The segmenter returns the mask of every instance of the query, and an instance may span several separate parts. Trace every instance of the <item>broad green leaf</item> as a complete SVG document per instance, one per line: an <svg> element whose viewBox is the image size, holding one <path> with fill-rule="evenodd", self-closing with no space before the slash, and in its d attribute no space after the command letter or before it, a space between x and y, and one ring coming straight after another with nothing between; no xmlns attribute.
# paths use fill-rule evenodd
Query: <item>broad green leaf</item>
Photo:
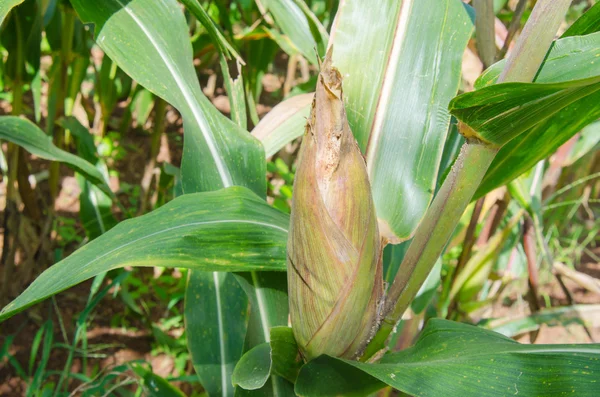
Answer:
<svg viewBox="0 0 600 397"><path fill-rule="evenodd" d="M240 387L236 387L234 397L295 397L294 389L294 385L287 381L274 375L273 375L261 389L253 390L246 390Z"/></svg>
<svg viewBox="0 0 600 397"><path fill-rule="evenodd" d="M231 119L239 126L245 130L247 127L247 123L246 100L244 88L243 76L241 72L241 67L239 63L237 65L237 77L233 78L231 76L227 62L224 56L220 54L220 64L224 79L224 83L227 93L230 105L230 109Z"/></svg>
<svg viewBox="0 0 600 397"><path fill-rule="evenodd" d="M24 1L22 0L4 0L0 1L0 24L1 26L5 18L11 10L14 7L22 3Z"/></svg>
<svg viewBox="0 0 600 397"><path fill-rule="evenodd" d="M285 249L287 237L288 216L274 209L245 188L234 187L213 192L183 195L146 215L122 222L109 231L42 273L24 292L0 312L0 320L7 318L39 301L103 272L126 266L146 266L181 267L211 271L241 271L264 270L285 271Z"/></svg>
<svg viewBox="0 0 600 397"><path fill-rule="evenodd" d="M307 60L316 65L317 63L317 56L314 51L319 47L311 31L309 20L299 5L293 0L260 0L266 9L272 14L276 24L289 39L293 45Z"/></svg>
<svg viewBox="0 0 600 397"><path fill-rule="evenodd" d="M251 349L242 356L235 368L232 378L233 384L247 390L256 390L262 388L266 383L270 376L272 363L271 356L271 347L269 343L263 343Z"/></svg>
<svg viewBox="0 0 600 397"><path fill-rule="evenodd" d="M282 377L292 382L296 381L299 371L303 363L302 357L300 355L298 347L291 328L280 326L271 328L270 334L271 338L270 344L271 346L272 371L277 375Z"/></svg>
<svg viewBox="0 0 600 397"><path fill-rule="evenodd" d="M291 328L282 326L271 328L270 334L271 338L270 343L263 343L256 346L244 354L236 366L232 379L233 383L247 390L256 390L263 387L271 374L283 377L291 382L295 382L303 362L301 357Z"/></svg>
<svg viewBox="0 0 600 397"><path fill-rule="evenodd" d="M265 149L265 154L267 158L275 154L280 150L288 143L299 137L303 134L310 112L310 108L314 93L297 95L285 100L274 107L258 124L252 131L252 135L261 141Z"/></svg>
<svg viewBox="0 0 600 397"><path fill-rule="evenodd" d="M598 55L600 51L600 32L584 36L572 37L560 39L554 42L549 52L547 57L542 64L534 81L536 83L560 83L579 80L596 77L600 74L600 65L598 59ZM476 81L475 86L477 90L488 86L494 84L504 68L506 61L503 60L496 63L486 70Z"/></svg>
<svg viewBox="0 0 600 397"><path fill-rule="evenodd" d="M233 396L234 388L231 382L231 378L235 365L242 355L244 338L246 333L246 324L248 305L248 300L245 293L231 273L190 271L186 288L185 305L185 314L188 346L192 357L192 363L203 387L210 396Z"/></svg>
<svg viewBox="0 0 600 397"><path fill-rule="evenodd" d="M592 95L600 90L600 76L586 79L552 84L528 83L507 83L490 86L458 96L450 104L451 113L476 132L474 136L497 147L501 147L547 119L554 116L558 112L581 99Z"/></svg>
<svg viewBox="0 0 600 397"><path fill-rule="evenodd" d="M273 327L270 332L271 342L257 345L244 354L236 366L232 378L233 383L247 390L259 390L269 392L277 386L277 392L273 395L290 395L289 384L284 379L272 377L273 384L268 386L267 381L271 375L279 376L291 382L295 382L303 362L291 328L287 327Z"/></svg>
<svg viewBox="0 0 600 397"><path fill-rule="evenodd" d="M246 186L262 197L266 191L266 165L262 145L247 133L222 115L201 92L192 61L192 49L184 16L176 0L113 0L98 2L91 0L72 0L82 20L94 22L96 40L102 49L126 72L142 85L176 107L182 115L184 122L184 150L181 171L182 185L185 193L208 191L235 185ZM213 247L220 250L213 253L214 260L219 262L226 258L223 254L228 245L232 250L231 254L247 251L246 247L233 240L221 241L222 247L213 241ZM233 270L219 267L203 267L204 270ZM256 267L248 266L247 270L256 270ZM126 37L127 45L122 45ZM242 323L236 327L246 326Z"/></svg>
<svg viewBox="0 0 600 397"><path fill-rule="evenodd" d="M185 192L203 191L236 185L246 185L261 196L266 190L264 152L259 142L220 113L202 93L192 61L192 50L184 15L176 0L108 0L100 2L93 0L72 0L73 5L83 21L93 23L96 42L117 65L139 83L177 108L183 116L185 141L182 165L182 179Z"/></svg>
<svg viewBox="0 0 600 397"><path fill-rule="evenodd" d="M570 26L561 37L579 36L588 34L593 33L600 30L600 3L596 3Z"/></svg>
<svg viewBox="0 0 600 397"><path fill-rule="evenodd" d="M47 160L63 162L68 165L76 171L84 175L90 181L102 189L103 192L112 195L110 189L106 183L102 174L98 169L88 162L79 157L58 148L52 143L52 139L39 129L36 125L25 119L14 116L2 116L0 119L0 139L6 140L15 144L23 148L33 155Z"/></svg>
<svg viewBox="0 0 600 397"><path fill-rule="evenodd" d="M415 345L411 348L384 356L378 364L368 364L322 356L303 367L296 384L296 394L310 396L332 396L355 392L355 386L365 390L376 390L386 384L410 395L435 397L460 395L466 397L521 395L526 396L555 396L568 395L592 397L597 395L600 370L600 344L566 345L522 345L497 333L472 326L439 319L432 319L428 323Z"/></svg>
<svg viewBox="0 0 600 397"><path fill-rule="evenodd" d="M264 272L252 272L234 275L246 293L250 302L250 316L244 351L247 351L261 344L270 342L272 327L287 326L289 314L287 295L287 277L286 273ZM260 395L264 394L278 396L290 395L290 388L288 382L278 377L273 376L263 387L253 393Z"/></svg>
<svg viewBox="0 0 600 397"><path fill-rule="evenodd" d="M317 54L324 55L326 51L326 47L329 40L329 34L327 30L319 18L313 13L312 9L308 5L305 0L294 0L294 2L302 11L307 19L311 32L315 40L317 45L316 50ZM312 50L315 52L315 49Z"/></svg>
<svg viewBox="0 0 600 397"><path fill-rule="evenodd" d="M344 79L344 95L349 123L361 149L365 153L381 231L389 241L398 242L409 238L420 221L432 198L450 118L447 108L450 99L456 95L460 81L462 54L474 28L461 0L387 0L375 6L368 1L348 0L339 9L329 43L333 46L333 63L340 71Z"/></svg>
<svg viewBox="0 0 600 397"><path fill-rule="evenodd" d="M570 138L589 124L600 118L600 91L596 91L579 99L551 114L543 114L544 119L536 124L533 119L529 117L530 128L504 146L495 158L475 196L477 198L499 186L506 184L531 168L539 161L547 157ZM600 63L597 58L600 53L600 33L595 33L585 36L568 37L555 42L539 72L535 82L550 85L558 83L578 85L582 79L593 79L600 75ZM502 67L500 63L491 67L480 79L476 85L482 87L494 82ZM599 88L595 87L568 88L573 96L583 95L583 91ZM545 98L549 111L555 105L550 104L553 98ZM520 119L513 129L523 130ZM566 92L554 94L564 96ZM541 111L536 107L536 112Z"/></svg>
<svg viewBox="0 0 600 397"><path fill-rule="evenodd" d="M159 375L153 373L151 369L147 369L139 364L132 364L131 367L134 372L142 378L142 384L146 390L149 397L185 397L185 394Z"/></svg>
<svg viewBox="0 0 600 397"><path fill-rule="evenodd" d="M192 14L193 14L206 30L211 38L212 43L217 46L219 53L223 54L227 58L234 57L243 64L243 61L240 56L230 43L226 39L215 23L200 4L198 0L180 0Z"/></svg>
<svg viewBox="0 0 600 397"><path fill-rule="evenodd" d="M285 273L268 273L264 272L256 273L248 273L236 274L236 278L247 294L251 305L251 315L249 325L249 332L246 339L246 350L264 342L270 342L270 328L277 326L287 325L289 315L287 297L287 277Z"/></svg>

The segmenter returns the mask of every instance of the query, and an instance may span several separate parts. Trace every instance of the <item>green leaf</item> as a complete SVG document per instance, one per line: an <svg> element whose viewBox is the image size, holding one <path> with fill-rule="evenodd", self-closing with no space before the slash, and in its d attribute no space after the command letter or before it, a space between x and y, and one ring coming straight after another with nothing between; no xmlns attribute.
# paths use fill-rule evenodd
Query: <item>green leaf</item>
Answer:
<svg viewBox="0 0 600 397"><path fill-rule="evenodd" d="M232 378L233 384L247 390L256 390L262 388L270 377L271 371L271 347L269 343L263 343L253 348L243 355L236 366Z"/></svg>
<svg viewBox="0 0 600 397"><path fill-rule="evenodd" d="M32 283L30 287L0 312L0 320L7 318L39 301L103 272L126 266L148 266L181 267L211 271L243 271L262 270L285 271L285 252L288 217L271 207L245 188L233 187L213 192L183 195L147 215L123 222L47 270Z"/></svg>
<svg viewBox="0 0 600 397"><path fill-rule="evenodd" d="M271 347L272 371L275 374L284 378L293 383L296 381L300 369L303 364L302 356L301 358L298 347L291 328L282 326L271 328L270 333L271 339L270 343Z"/></svg>
<svg viewBox="0 0 600 397"><path fill-rule="evenodd" d="M392 243L408 239L422 218L432 198L450 118L447 108L450 99L456 95L460 80L462 55L472 31L472 23L461 0L409 0L405 1L387 0L375 6L368 1L347 0L339 9L330 42L334 46L333 63L340 71L344 79L344 95L349 123L361 149L365 153L381 231Z"/></svg>
<svg viewBox="0 0 600 397"><path fill-rule="evenodd" d="M570 26L561 37L563 38L573 36L580 36L596 32L600 30L600 3L596 3Z"/></svg>
<svg viewBox="0 0 600 397"><path fill-rule="evenodd" d="M226 39L217 26L197 0L180 0L190 12L191 12L207 31L212 41L216 46L220 54L224 54L227 59L234 57L241 63L244 64L243 60L231 44Z"/></svg>
<svg viewBox="0 0 600 397"><path fill-rule="evenodd" d="M493 161L474 198L478 198L497 187L506 184L528 170L541 160L547 157L570 138L589 124L600 118L600 91L596 91L577 100L572 100L578 95L583 95L583 91L593 91L599 88L597 84L594 86L566 89L574 97L564 99L573 102L553 113L539 115L546 118L537 123L529 118L530 128L504 146ZM578 85L582 79L600 77L600 62L597 57L600 52L600 32L584 36L570 37L556 41L550 51L536 78L535 82L551 85L557 83ZM480 79L476 86L480 87L492 83L496 78L502 66L493 65ZM548 112L553 107L551 98L542 99L548 106ZM520 119L512 128L523 130ZM564 96L567 92L560 92L554 95ZM536 112L541 112L536 108Z"/></svg>
<svg viewBox="0 0 600 397"><path fill-rule="evenodd" d="M598 389L597 383L600 372L600 345L589 344L575 345L523 345L496 333L472 326L439 319L429 321L415 345L411 348L384 356L379 364L368 364L322 356L303 367L296 384L296 393L300 395L318 396L343 395L345 391L353 391L352 387L360 379L359 387L372 390L382 387L384 383L410 395L431 397L455 395L466 397L519 395L528 396L551 396L570 395L588 397L596 396Z"/></svg>
<svg viewBox="0 0 600 397"><path fill-rule="evenodd" d="M108 0L100 2L93 0L72 0L73 5L83 21L95 23L95 38L97 43L118 66L139 83L177 108L183 117L185 142L182 164L182 179L185 192L203 191L236 185L245 185L261 196L266 190L264 151L259 142L220 113L202 93L192 61L192 49L184 15L176 0Z"/></svg>
<svg viewBox="0 0 600 397"><path fill-rule="evenodd" d="M22 3L25 0L4 0L0 2L0 24L1 26L3 22L6 17L13 7L14 7Z"/></svg>
<svg viewBox="0 0 600 397"><path fill-rule="evenodd" d="M293 45L307 60L316 65L318 62L314 51L319 47L311 31L309 20L299 5L293 0L261 0L261 2L273 16L277 25L289 39Z"/></svg>
<svg viewBox="0 0 600 397"><path fill-rule="evenodd" d="M246 324L248 305L248 300L245 293L231 273L190 271L185 294L185 313L188 347L191 353L193 365L203 387L210 396L233 396L234 388L231 382L231 377L235 366L242 354L244 337L246 333Z"/></svg>
<svg viewBox="0 0 600 397"><path fill-rule="evenodd" d="M263 387L266 383L270 375L273 374L283 377L291 382L295 382L302 363L298 348L291 328L282 326L271 328L270 334L271 338L270 343L259 344L244 354L236 366L232 379L235 384L247 390L256 390Z"/></svg>
<svg viewBox="0 0 600 397"><path fill-rule="evenodd" d="M135 373L141 377L143 386L147 391L149 397L185 397L185 394L178 389L163 378L149 370L138 364L130 364Z"/></svg>
<svg viewBox="0 0 600 397"><path fill-rule="evenodd" d="M247 120L246 103L243 78L241 71L241 67L239 63L237 65L237 77L232 79L228 65L224 56L220 55L220 64L224 79L224 83L227 93L230 105L230 110L231 118L239 127L246 129L247 127Z"/></svg>
<svg viewBox="0 0 600 397"><path fill-rule="evenodd" d="M246 293L250 303L250 317L246 336L244 352L254 347L271 341L271 331L273 327L286 326L288 322L289 312L287 293L287 277L286 273L264 272L251 272L234 275ZM265 395L283 396L290 395L290 388L288 382L283 379L273 376L262 388L253 392L259 395Z"/></svg>
<svg viewBox="0 0 600 397"><path fill-rule="evenodd" d="M507 83L489 86L473 92L466 93L455 98L450 105L451 112L461 121L475 131L473 136L494 146L500 147L554 115L561 110L581 99L589 96L600 90L600 76L586 79L552 84L526 83Z"/></svg>
<svg viewBox="0 0 600 397"><path fill-rule="evenodd" d="M235 275L238 281L248 296L251 306L251 314L248 334L246 340L246 350L264 342L270 342L270 328L277 326L287 325L289 316L287 297L287 277L285 273L270 273L262 272L256 273L244 273Z"/></svg>
<svg viewBox="0 0 600 397"><path fill-rule="evenodd" d="M348 362L327 356L321 356L302 367L299 376L295 385L295 392L298 396L317 397L335 397L339 396L350 397L361 397L368 396L377 391L385 387L385 383L379 381L366 372L353 366Z"/></svg>
<svg viewBox="0 0 600 397"><path fill-rule="evenodd" d="M588 35L579 37L571 37L558 40L554 42L546 58L540 68L534 82L551 84L568 82L586 79L596 77L600 74L600 62L597 57L600 52L600 32ZM477 90L494 84L504 68L507 61L503 60L496 63L486 70L476 81L475 86Z"/></svg>
<svg viewBox="0 0 600 397"><path fill-rule="evenodd" d="M48 136L34 124L27 120L14 116L2 116L0 119L0 139L6 140L22 147L30 153L43 159L62 162L68 165L76 171L84 175L88 180L96 185L106 193L112 195L112 192L106 183L102 174L98 169L88 162L79 157L58 148L52 143L52 138Z"/></svg>
<svg viewBox="0 0 600 397"><path fill-rule="evenodd" d="M252 131L252 135L261 141L265 149L265 154L267 158L275 154L280 150L288 143L299 137L303 134L310 112L311 103L315 94L313 93L294 96L279 103L260 121Z"/></svg>

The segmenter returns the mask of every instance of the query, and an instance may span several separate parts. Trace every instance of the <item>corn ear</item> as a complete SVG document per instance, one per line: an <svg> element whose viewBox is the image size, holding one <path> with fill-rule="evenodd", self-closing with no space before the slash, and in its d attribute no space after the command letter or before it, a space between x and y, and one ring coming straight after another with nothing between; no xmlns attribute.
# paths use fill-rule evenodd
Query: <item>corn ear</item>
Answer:
<svg viewBox="0 0 600 397"><path fill-rule="evenodd" d="M291 321L297 342L306 359L311 359L323 354L348 358L357 358L375 331L379 321L379 305L382 294L381 244L377 219L365 162L348 124L342 98L342 79L338 70L331 67L331 51L322 63L310 117L307 124L299 156L299 161L295 178L288 246L288 283Z"/></svg>

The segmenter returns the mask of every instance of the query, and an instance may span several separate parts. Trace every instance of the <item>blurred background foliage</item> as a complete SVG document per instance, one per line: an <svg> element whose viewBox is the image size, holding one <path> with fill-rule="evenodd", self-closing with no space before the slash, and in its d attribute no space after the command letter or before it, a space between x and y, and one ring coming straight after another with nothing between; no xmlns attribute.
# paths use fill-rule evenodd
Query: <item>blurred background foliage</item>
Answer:
<svg viewBox="0 0 600 397"><path fill-rule="evenodd" d="M93 163L113 191L113 197L60 163L45 161L9 143L2 141L0 198L1 224L0 304L5 305L46 268L125 219L147 213L181 194L180 172L183 144L183 127L179 113L129 77L94 44L92 28L81 22L68 0L25 0L8 14L0 29L0 115L24 115L41 127L57 146ZM566 343L600 341L600 122L591 124L520 178L483 196L468 208L444 253L390 343L393 350L410 346L427 318L440 317L476 324L525 342ZM112 271L80 285L0 324L0 396L95 396L180 395L165 379L191 397L205 394L191 365L184 334L183 304L186 269L137 268ZM306 114L295 112L309 102L316 83L317 57L323 55L339 0L180 0L187 19L195 69L203 91L216 108L240 126L260 135L272 125L303 124ZM299 140L268 156L268 202L283 212L289 212ZM496 19L495 44L501 54L508 52L535 1L494 0ZM462 92L473 90L476 79L490 62L481 55L474 35L463 57ZM462 140L453 122L443 154L442 170L448 170L457 155ZM385 280L392 281L407 243L385 248ZM561 31L596 2L574 1ZM283 106L264 119L279 103Z"/></svg>

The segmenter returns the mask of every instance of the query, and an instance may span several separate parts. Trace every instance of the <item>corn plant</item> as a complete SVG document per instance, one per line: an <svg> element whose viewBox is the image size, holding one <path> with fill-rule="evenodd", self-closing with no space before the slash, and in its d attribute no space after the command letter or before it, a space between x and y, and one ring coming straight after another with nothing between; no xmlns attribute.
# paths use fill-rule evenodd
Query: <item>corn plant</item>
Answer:
<svg viewBox="0 0 600 397"><path fill-rule="evenodd" d="M183 117L185 142L181 171L183 195L145 215L122 222L42 273L24 292L0 312L0 321L80 282L124 266L155 266L189 268L185 308L187 342L195 371L208 395L367 395L388 386L414 396L597 395L600 366L599 345L522 345L497 333L477 327L439 319L430 319L413 347L397 352L388 351L399 320L409 311L469 202L521 175L600 116L599 5L582 16L559 40L553 40L570 4L570 0L539 0L508 58L490 66L477 82L475 91L458 95L462 54L473 31L473 10L458 0L385 1L343 0L328 33L301 0L259 1L261 11L278 25L293 45L288 51L300 54L319 67L315 94L283 102L251 134L246 131L244 83L226 76L234 121L223 116L202 93L193 65L188 26L180 5L174 0L70 0L81 21L93 27L94 38L111 62L143 87L177 109ZM109 197L114 197L103 174L86 160L57 148L36 125L17 116L0 117L0 137L42 158L67 163ZM266 157L299 136L303 136L290 217L266 204ZM186 0L181 2L209 29L223 62L239 56L195 0ZM452 114L459 122L458 129L466 141L448 173L440 166ZM384 249L402 243L409 244L402 261L383 255ZM20 1L0 1L1 19ZM272 36L281 39L279 30L268 28Z"/></svg>

